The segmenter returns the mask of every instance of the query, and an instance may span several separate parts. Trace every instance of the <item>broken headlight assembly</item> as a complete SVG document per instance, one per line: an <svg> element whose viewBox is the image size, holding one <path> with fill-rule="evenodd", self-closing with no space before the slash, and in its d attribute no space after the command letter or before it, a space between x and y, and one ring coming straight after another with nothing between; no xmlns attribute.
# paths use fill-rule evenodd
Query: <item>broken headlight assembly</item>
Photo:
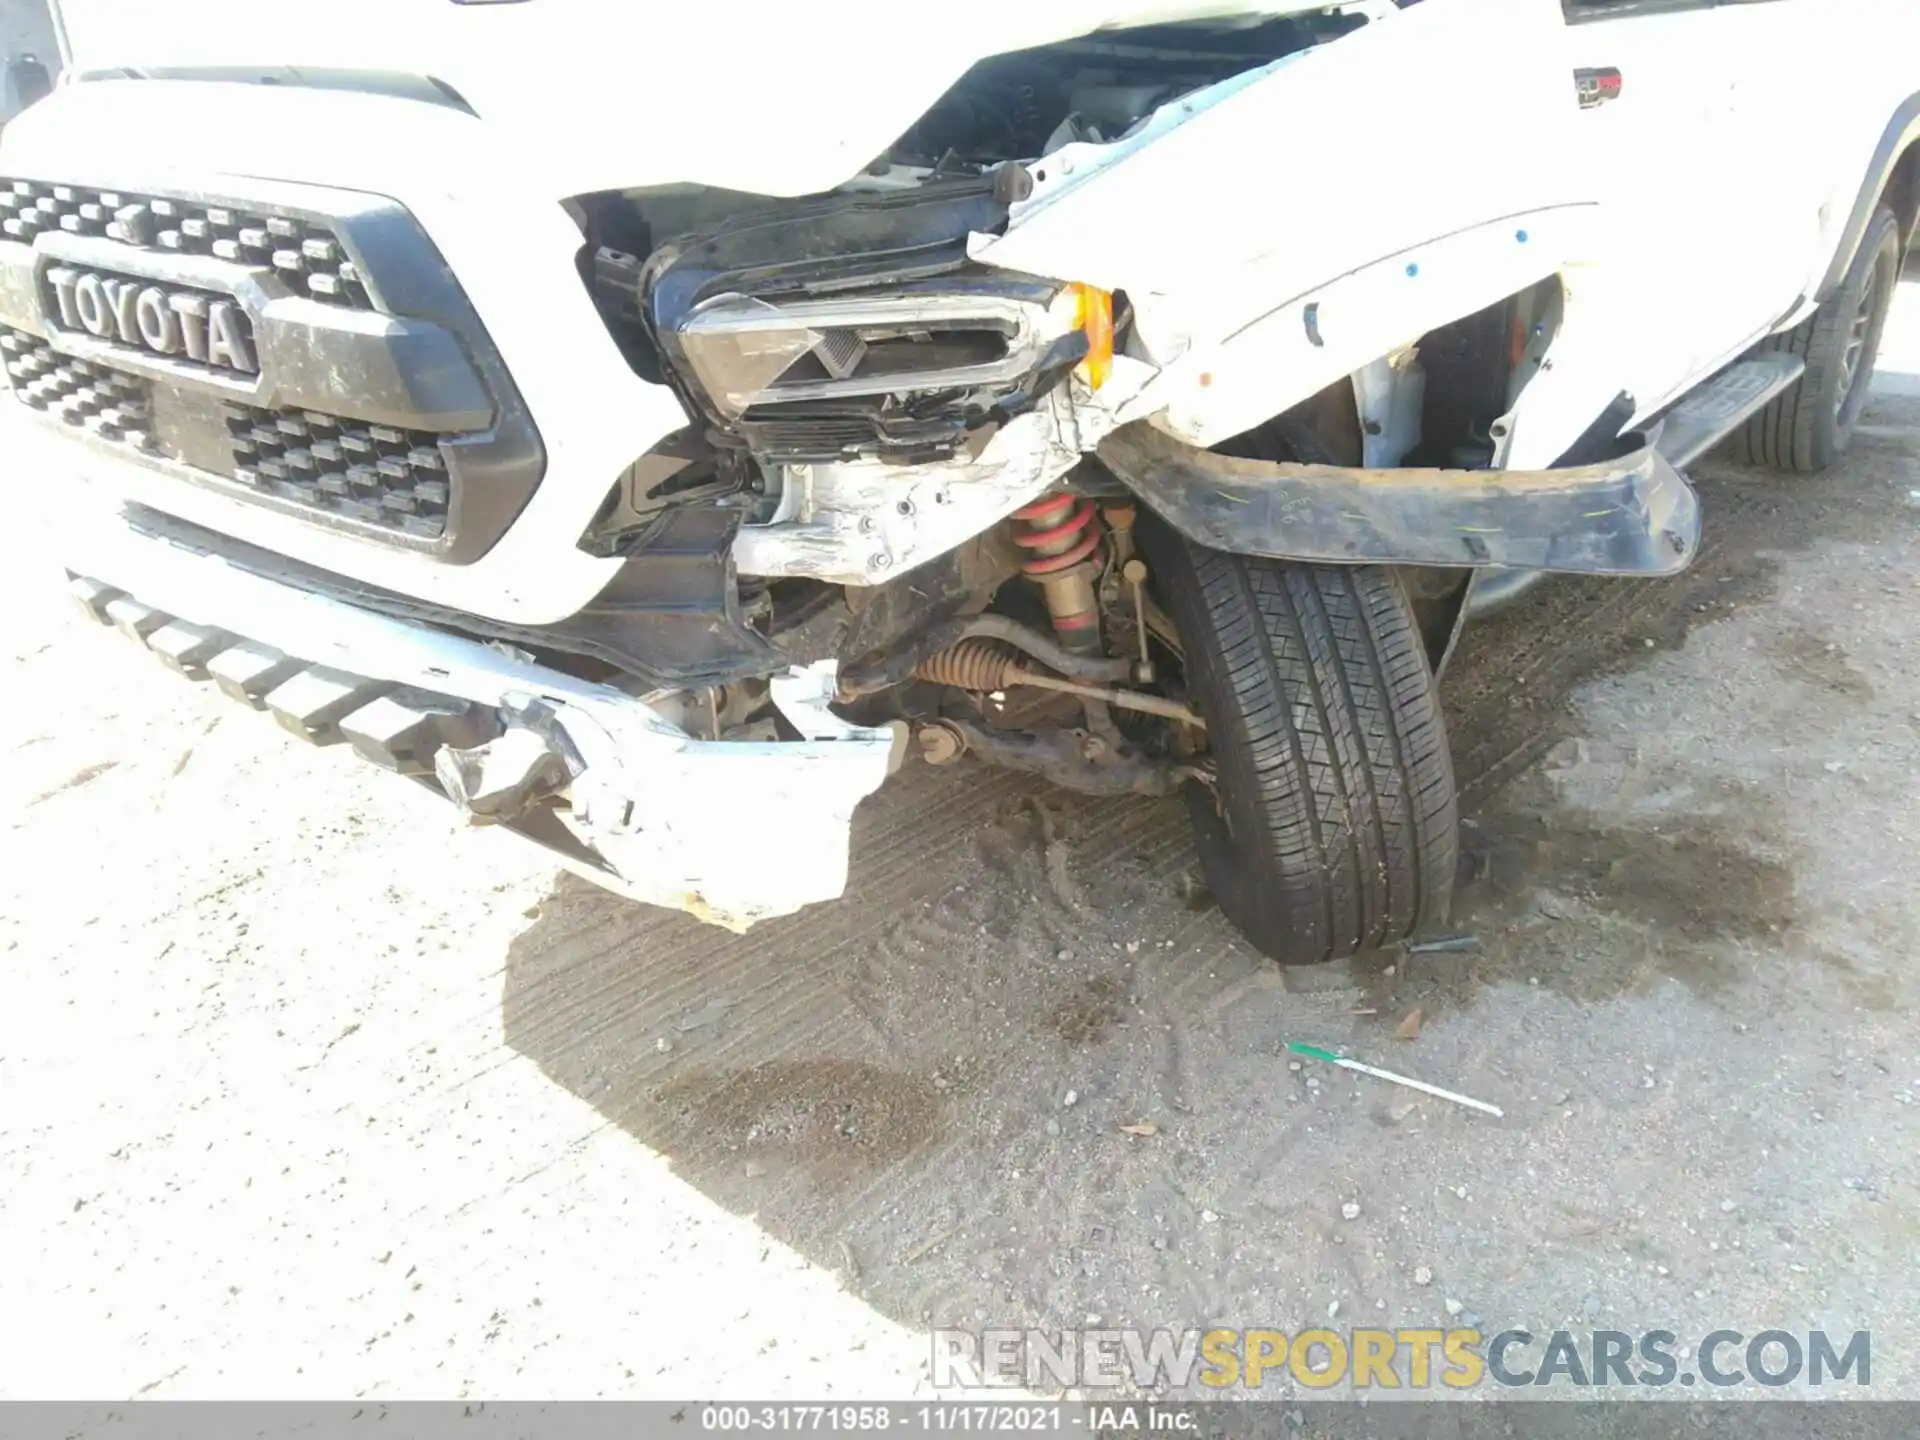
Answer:
<svg viewBox="0 0 1920 1440"><path fill-rule="evenodd" d="M1079 366L1097 384L1112 354L1111 300L1103 291L1008 278L971 290L904 287L884 293L774 303L733 292L714 297L689 312L667 345L711 420L762 460L792 463L875 457L907 462L949 457L964 447L974 432L1028 410Z"/></svg>
<svg viewBox="0 0 1920 1440"><path fill-rule="evenodd" d="M705 418L716 442L743 448L764 462L791 463L875 457L906 462L948 457L965 447L974 431L1030 408L1089 355L1089 334L1110 345L1110 328L1088 323L1087 289L976 267L965 256L968 235L1002 228L1006 212L985 183L975 181L908 194L840 195L740 216L656 248L638 277L641 305L656 348L693 412Z"/></svg>
<svg viewBox="0 0 1920 1440"><path fill-rule="evenodd" d="M678 341L695 376L722 417L737 420L755 406L933 392L989 393L1014 387L1041 368L1054 341L1074 329L1071 301L1056 315L1056 294L1045 286L1004 285L999 293L931 292L804 300L780 306L739 294L717 296L696 308L679 326Z"/></svg>

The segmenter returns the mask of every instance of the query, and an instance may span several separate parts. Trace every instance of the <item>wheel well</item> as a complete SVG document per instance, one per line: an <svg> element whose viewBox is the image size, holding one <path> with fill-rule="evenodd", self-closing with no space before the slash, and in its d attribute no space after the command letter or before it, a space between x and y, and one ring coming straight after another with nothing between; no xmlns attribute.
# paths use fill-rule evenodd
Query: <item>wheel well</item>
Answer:
<svg viewBox="0 0 1920 1440"><path fill-rule="evenodd" d="M1883 194L1884 202L1891 207L1900 223L1903 247L1911 244L1915 236L1916 220L1920 218L1920 142L1915 142L1906 149L1897 162Z"/></svg>
<svg viewBox="0 0 1920 1440"><path fill-rule="evenodd" d="M1564 314L1565 294L1560 276L1552 275L1423 334L1411 345L1376 364L1334 382L1257 427L1215 447L1224 454L1276 461L1311 459L1344 466L1423 466L1450 469L1494 469L1506 438L1506 418L1525 386L1543 366ZM1458 638L1466 604L1470 570L1398 566L1434 672L1438 675ZM1367 459L1372 437L1382 434L1379 416L1396 408L1387 394L1369 394L1369 386L1401 387L1417 361L1417 421L1381 458Z"/></svg>

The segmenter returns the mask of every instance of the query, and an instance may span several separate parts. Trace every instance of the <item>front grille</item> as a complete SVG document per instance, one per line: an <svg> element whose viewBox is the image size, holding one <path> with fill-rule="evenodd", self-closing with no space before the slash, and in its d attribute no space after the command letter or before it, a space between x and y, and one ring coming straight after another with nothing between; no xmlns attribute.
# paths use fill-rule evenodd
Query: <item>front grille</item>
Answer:
<svg viewBox="0 0 1920 1440"><path fill-rule="evenodd" d="M151 450L151 398L149 381L93 363L58 355L45 342L24 333L0 327L0 351L12 392L21 403L79 428L143 451Z"/></svg>
<svg viewBox="0 0 1920 1440"><path fill-rule="evenodd" d="M105 441L186 464L217 482L230 482L250 493L399 534L434 540L446 531L450 503L450 481L438 434L376 425L312 411L282 411L198 397L103 364L61 355L36 336L0 326L0 349L11 391L22 404Z"/></svg>
<svg viewBox="0 0 1920 1440"><path fill-rule="evenodd" d="M0 233L29 245L44 229L110 239L135 248L201 255L275 270L296 293L349 308L373 309L360 273L331 228L295 216L265 213L180 199L0 177Z"/></svg>
<svg viewBox="0 0 1920 1440"><path fill-rule="evenodd" d="M212 179L207 189L111 185L117 176L95 172L92 183L0 177L0 384L55 427L179 484L191 483L444 564L467 565L486 554L521 514L544 474L545 455L531 417L471 302L417 219L397 200L368 193L278 182ZM164 489L144 497L165 509Z"/></svg>
<svg viewBox="0 0 1920 1440"><path fill-rule="evenodd" d="M244 405L228 405L226 421L236 462L234 478L258 491L367 523L422 537L438 537L446 529L449 495L446 467L435 434L368 424L312 412L272 411Z"/></svg>

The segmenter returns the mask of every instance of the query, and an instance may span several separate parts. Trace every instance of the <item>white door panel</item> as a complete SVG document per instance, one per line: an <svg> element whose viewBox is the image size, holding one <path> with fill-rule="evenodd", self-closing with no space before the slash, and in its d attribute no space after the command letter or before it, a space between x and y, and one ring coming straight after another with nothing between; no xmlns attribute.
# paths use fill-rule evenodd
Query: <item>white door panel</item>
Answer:
<svg viewBox="0 0 1920 1440"><path fill-rule="evenodd" d="M1774 223L1762 223L1756 213L1780 208L1764 184L1767 147L1755 130L1771 122L1771 111L1747 112L1769 88L1753 78L1777 62L1753 60L1766 35L1780 35L1779 2L1650 10L1619 8L1571 21L1567 28L1571 64L1580 71L1618 69L1619 95L1583 111L1582 146L1607 203L1607 259L1593 282L1619 317L1621 381L1645 413L1673 399L1755 338L1792 303L1794 293L1780 294L1787 246Z"/></svg>
<svg viewBox="0 0 1920 1440"><path fill-rule="evenodd" d="M1731 220L1731 244L1738 249L1744 287L1736 293L1736 310L1748 330L1759 332L1772 328L1806 296L1808 257L1818 248L1836 155L1835 121L1855 88L1847 54L1865 38L1844 15L1860 8L1854 0L1744 0L1716 11L1732 68L1737 173L1744 179Z"/></svg>

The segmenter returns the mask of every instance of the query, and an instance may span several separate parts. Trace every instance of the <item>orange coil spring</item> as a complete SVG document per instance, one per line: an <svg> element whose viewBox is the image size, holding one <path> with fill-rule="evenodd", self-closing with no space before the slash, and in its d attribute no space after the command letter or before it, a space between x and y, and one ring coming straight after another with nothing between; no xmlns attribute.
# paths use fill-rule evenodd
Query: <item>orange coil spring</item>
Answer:
<svg viewBox="0 0 1920 1440"><path fill-rule="evenodd" d="M948 649L925 658L916 667L915 673L920 679L972 691L991 691L1005 688L1020 669L1019 659L1007 647L991 639L972 637L960 641Z"/></svg>
<svg viewBox="0 0 1920 1440"><path fill-rule="evenodd" d="M1064 570L1087 558L1100 544L1093 502L1067 494L1057 494L1037 500L1015 511L1012 517L1028 528L1015 530L1014 543L1033 553L1020 566L1028 576L1043 576Z"/></svg>

